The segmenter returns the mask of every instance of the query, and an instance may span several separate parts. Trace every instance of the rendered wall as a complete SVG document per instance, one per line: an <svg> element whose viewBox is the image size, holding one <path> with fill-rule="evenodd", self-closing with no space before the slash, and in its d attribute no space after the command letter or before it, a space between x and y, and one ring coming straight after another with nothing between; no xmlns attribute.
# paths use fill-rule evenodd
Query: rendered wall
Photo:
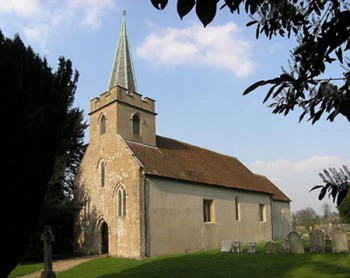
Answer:
<svg viewBox="0 0 350 278"><path fill-rule="evenodd" d="M286 238L291 229L291 215L290 204L289 202L277 201L273 201L272 209L273 221L273 235L274 239L282 239Z"/></svg>
<svg viewBox="0 0 350 278"><path fill-rule="evenodd" d="M232 189L209 186L170 180L153 177L149 177L147 183L147 188L146 192L148 201L147 226L148 235L147 246L150 256L184 252L194 250L200 250L221 247L221 241L226 239L233 240L239 240L246 243L250 241L258 242L272 240L271 213L270 196L266 194L238 191ZM203 216L203 199L211 199L214 201L215 219L214 223L204 223ZM240 221L235 219L235 208L234 201L236 196L239 196ZM259 204L265 204L265 221L260 222L259 217Z"/></svg>

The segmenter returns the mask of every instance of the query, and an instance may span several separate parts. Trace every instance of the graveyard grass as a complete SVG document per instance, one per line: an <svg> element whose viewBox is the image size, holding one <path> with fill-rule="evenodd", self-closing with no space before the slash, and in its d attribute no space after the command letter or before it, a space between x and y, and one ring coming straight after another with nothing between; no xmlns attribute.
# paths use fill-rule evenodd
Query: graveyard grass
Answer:
<svg viewBox="0 0 350 278"><path fill-rule="evenodd" d="M95 259L84 263L66 271L56 273L57 278L66 277L102 277L106 278L117 277L207 277L322 277L350 277L350 254L334 254L328 249L326 253L319 254L307 252L302 255L278 253L274 254L265 254L264 248L264 244L258 244L256 254L249 254L245 248L242 253L222 253L218 250L214 250L194 252L178 255L157 257L140 260L125 259L108 257ZM276 249L280 250L280 244L278 244ZM25 264L16 268L24 268Z"/></svg>

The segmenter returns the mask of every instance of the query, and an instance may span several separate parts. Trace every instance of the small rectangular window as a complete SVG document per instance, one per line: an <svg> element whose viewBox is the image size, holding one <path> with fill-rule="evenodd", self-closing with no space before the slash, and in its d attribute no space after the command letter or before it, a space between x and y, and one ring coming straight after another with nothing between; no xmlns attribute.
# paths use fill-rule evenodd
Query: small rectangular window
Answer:
<svg viewBox="0 0 350 278"><path fill-rule="evenodd" d="M203 202L203 210L204 222L213 222L214 220L213 200L204 199Z"/></svg>
<svg viewBox="0 0 350 278"><path fill-rule="evenodd" d="M240 220L240 211L239 198L237 195L235 198L235 220L238 221Z"/></svg>
<svg viewBox="0 0 350 278"><path fill-rule="evenodd" d="M265 205L263 204L259 204L259 218L260 222L264 222L265 220Z"/></svg>

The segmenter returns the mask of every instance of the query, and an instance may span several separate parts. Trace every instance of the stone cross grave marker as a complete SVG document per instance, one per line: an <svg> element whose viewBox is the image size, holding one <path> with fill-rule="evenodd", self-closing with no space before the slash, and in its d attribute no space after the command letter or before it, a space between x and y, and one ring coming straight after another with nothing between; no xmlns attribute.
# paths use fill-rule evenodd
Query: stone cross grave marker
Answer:
<svg viewBox="0 0 350 278"><path fill-rule="evenodd" d="M265 250L266 254L273 254L277 252L276 246L274 242L270 241L266 243L265 246Z"/></svg>
<svg viewBox="0 0 350 278"><path fill-rule="evenodd" d="M339 228L335 228L332 232L331 240L332 242L332 252L335 253L345 253L349 252L349 249L347 236L345 232L343 230Z"/></svg>
<svg viewBox="0 0 350 278"><path fill-rule="evenodd" d="M249 242L248 245L248 253L250 253L255 254L256 252L256 243L254 242Z"/></svg>
<svg viewBox="0 0 350 278"><path fill-rule="evenodd" d="M52 266L52 243L55 239L55 237L52 232L51 230L51 226L44 226L44 231L41 235L41 241L43 241L44 247L44 271L41 272L41 278L55 278L56 276Z"/></svg>
<svg viewBox="0 0 350 278"><path fill-rule="evenodd" d="M221 251L222 252L231 252L232 250L232 241L230 240L222 240Z"/></svg>
<svg viewBox="0 0 350 278"><path fill-rule="evenodd" d="M325 236L324 232L318 229L314 229L309 233L310 239L310 251L313 252L325 252Z"/></svg>
<svg viewBox="0 0 350 278"><path fill-rule="evenodd" d="M291 253L298 254L304 254L305 252L305 250L303 244L303 240L301 236L298 232L294 231L291 231L288 235L288 239L290 244L291 252Z"/></svg>
<svg viewBox="0 0 350 278"><path fill-rule="evenodd" d="M242 251L242 242L240 241L234 241L233 244L232 248L232 252L239 253L243 252Z"/></svg>

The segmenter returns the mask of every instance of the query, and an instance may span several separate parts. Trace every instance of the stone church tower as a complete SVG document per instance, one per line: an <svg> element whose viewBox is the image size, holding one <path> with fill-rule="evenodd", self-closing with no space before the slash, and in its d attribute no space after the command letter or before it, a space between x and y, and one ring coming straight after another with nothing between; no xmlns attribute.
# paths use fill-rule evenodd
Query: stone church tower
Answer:
<svg viewBox="0 0 350 278"><path fill-rule="evenodd" d="M127 140L155 147L156 142L155 121L155 100L148 98L144 98L136 92L137 88L128 38L125 15L124 11L123 19L109 83L108 90L90 101L90 142L80 167L80 174L76 179L76 190L79 197L85 204L76 221L75 228L78 252L89 253L109 253L125 257L145 257L141 234L143 214L144 213L142 192L143 182L140 178L139 167L137 160L131 156L123 140ZM125 217L128 215L137 215L138 217Z"/></svg>
<svg viewBox="0 0 350 278"><path fill-rule="evenodd" d="M253 173L236 158L218 153L169 138L156 135L155 102L152 98L144 98L138 93L129 44L124 12L120 34L112 69L108 90L90 101L90 142L82 160L78 174L75 180L75 193L83 205L75 220L75 243L77 252L87 254L96 254L107 253L113 256L136 258L186 252L193 250L203 250L220 247L222 240L238 240L244 243L251 241L260 242L284 237L290 230L290 199L265 177Z"/></svg>

